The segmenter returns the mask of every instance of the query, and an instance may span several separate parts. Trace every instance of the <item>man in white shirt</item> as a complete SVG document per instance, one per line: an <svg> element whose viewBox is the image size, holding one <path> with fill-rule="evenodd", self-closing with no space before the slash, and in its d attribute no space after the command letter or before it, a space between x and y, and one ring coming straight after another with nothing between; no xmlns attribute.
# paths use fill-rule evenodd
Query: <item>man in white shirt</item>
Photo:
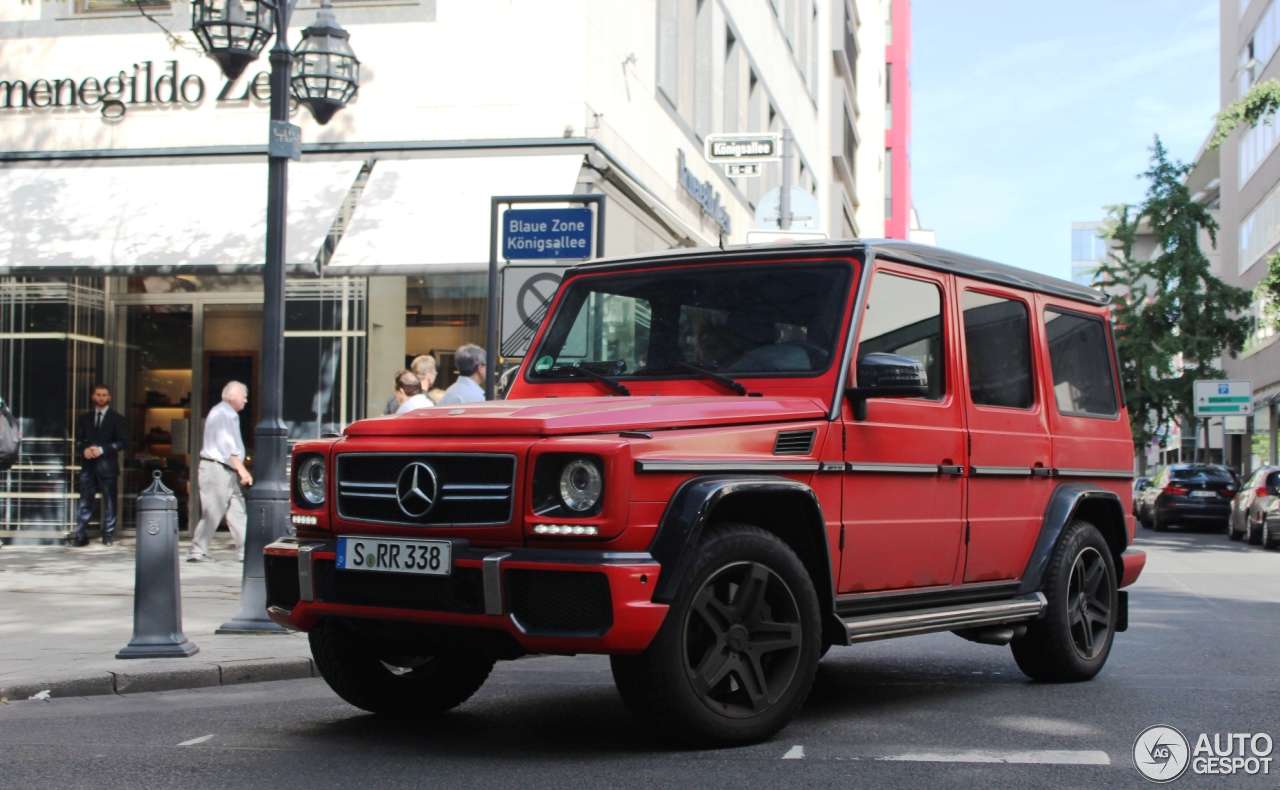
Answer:
<svg viewBox="0 0 1280 790"><path fill-rule="evenodd" d="M399 403L396 413L405 413L417 409L434 407L435 406L423 392L420 380L416 374L408 370L400 370L396 377L395 382L394 398Z"/></svg>
<svg viewBox="0 0 1280 790"><path fill-rule="evenodd" d="M466 344L457 349L455 356L455 364L460 375L456 382L452 384L438 403L442 406L479 402L485 401L484 387L487 355L484 350L474 344Z"/></svg>
<svg viewBox="0 0 1280 790"><path fill-rule="evenodd" d="M248 390L242 382L232 381L224 387L221 402L211 409L205 423L198 475L202 515L192 540L188 562L213 562L208 553L211 540L224 516L240 556L243 561L246 514L245 500L239 486L252 484L253 478L244 466L245 450L240 430L239 413L247 404Z"/></svg>

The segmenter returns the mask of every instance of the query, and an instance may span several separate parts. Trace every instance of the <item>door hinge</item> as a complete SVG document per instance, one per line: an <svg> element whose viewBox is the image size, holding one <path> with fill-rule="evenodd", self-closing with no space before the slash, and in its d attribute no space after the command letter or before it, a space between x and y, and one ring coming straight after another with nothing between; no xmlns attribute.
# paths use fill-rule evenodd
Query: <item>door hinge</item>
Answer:
<svg viewBox="0 0 1280 790"><path fill-rule="evenodd" d="M839 545L839 549L842 551L845 545L845 526L842 525L840 532Z"/></svg>
<svg viewBox="0 0 1280 790"><path fill-rule="evenodd" d="M970 535L971 527L970 523L966 522L965 527L965 544L968 545L970 541Z"/></svg>
<svg viewBox="0 0 1280 790"><path fill-rule="evenodd" d="M847 451L847 427L842 424L842 452Z"/></svg>

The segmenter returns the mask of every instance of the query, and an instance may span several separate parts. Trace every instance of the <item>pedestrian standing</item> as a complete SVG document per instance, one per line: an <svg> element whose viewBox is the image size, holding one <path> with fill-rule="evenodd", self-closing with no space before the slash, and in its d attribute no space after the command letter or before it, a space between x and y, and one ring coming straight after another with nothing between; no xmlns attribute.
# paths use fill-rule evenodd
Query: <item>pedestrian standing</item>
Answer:
<svg viewBox="0 0 1280 790"><path fill-rule="evenodd" d="M127 446L124 418L109 407L111 400L110 389L105 385L99 384L94 387L91 397L94 408L77 419L75 434L75 449L83 458L80 475L80 497L78 506L76 535L71 545L77 547L88 546L88 523L92 515L95 493L101 493L105 511L102 527L103 545L112 545L117 519L117 498L119 470L118 453Z"/></svg>
<svg viewBox="0 0 1280 790"><path fill-rule="evenodd" d="M395 397L398 403L397 413L405 413L416 409L429 408L435 405L423 393L419 378L412 372L408 370L400 370L397 375L395 381Z"/></svg>
<svg viewBox="0 0 1280 790"><path fill-rule="evenodd" d="M479 402L483 402L485 398L484 387L487 355L484 349L472 344L467 344L458 348L455 354L455 363L460 377L446 391L439 403L440 406Z"/></svg>
<svg viewBox="0 0 1280 790"><path fill-rule="evenodd" d="M246 508L241 486L252 486L253 478L244 466L245 450L240 429L239 413L244 409L248 398L248 387L239 381L231 381L222 390L222 401L211 409L206 419L198 473L198 481L202 514L191 543L188 562L213 562L208 553L212 538L224 516L241 560L243 560L246 522Z"/></svg>
<svg viewBox="0 0 1280 790"><path fill-rule="evenodd" d="M439 395L432 396L431 390L437 377L437 363L432 355L419 355L412 360L409 369L417 377L421 390L433 406L438 403ZM396 396L394 392L387 402L383 414L388 415L394 414L400 411L401 402ZM442 394L441 390L434 391Z"/></svg>

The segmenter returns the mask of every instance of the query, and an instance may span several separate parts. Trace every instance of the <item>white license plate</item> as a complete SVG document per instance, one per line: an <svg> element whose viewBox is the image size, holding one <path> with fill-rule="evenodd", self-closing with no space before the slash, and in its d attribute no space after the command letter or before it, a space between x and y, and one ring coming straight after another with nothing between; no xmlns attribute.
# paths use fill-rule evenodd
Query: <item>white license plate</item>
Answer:
<svg viewBox="0 0 1280 790"><path fill-rule="evenodd" d="M1191 497L1208 498L1217 497L1217 491L1197 490L1189 492Z"/></svg>
<svg viewBox="0 0 1280 790"><path fill-rule="evenodd" d="M338 540L336 569L352 571L371 571L439 575L451 575L451 543L447 541L431 540L412 540L354 537L345 537Z"/></svg>

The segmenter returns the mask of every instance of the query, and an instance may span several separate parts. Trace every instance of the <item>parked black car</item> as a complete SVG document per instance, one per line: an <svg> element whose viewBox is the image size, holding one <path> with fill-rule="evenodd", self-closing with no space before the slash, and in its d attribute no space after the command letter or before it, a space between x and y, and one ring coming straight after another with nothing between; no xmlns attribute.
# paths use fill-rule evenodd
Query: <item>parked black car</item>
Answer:
<svg viewBox="0 0 1280 790"><path fill-rule="evenodd" d="M1264 549L1280 549L1280 496L1276 496L1277 490L1273 487L1271 490L1273 494L1265 511L1262 526L1260 532L1260 542Z"/></svg>
<svg viewBox="0 0 1280 790"><path fill-rule="evenodd" d="M1232 503L1239 486L1236 478L1226 466L1201 464L1172 464L1161 469L1150 487L1142 491L1138 518L1144 527L1163 532L1170 524L1203 525L1226 530L1232 511Z"/></svg>

